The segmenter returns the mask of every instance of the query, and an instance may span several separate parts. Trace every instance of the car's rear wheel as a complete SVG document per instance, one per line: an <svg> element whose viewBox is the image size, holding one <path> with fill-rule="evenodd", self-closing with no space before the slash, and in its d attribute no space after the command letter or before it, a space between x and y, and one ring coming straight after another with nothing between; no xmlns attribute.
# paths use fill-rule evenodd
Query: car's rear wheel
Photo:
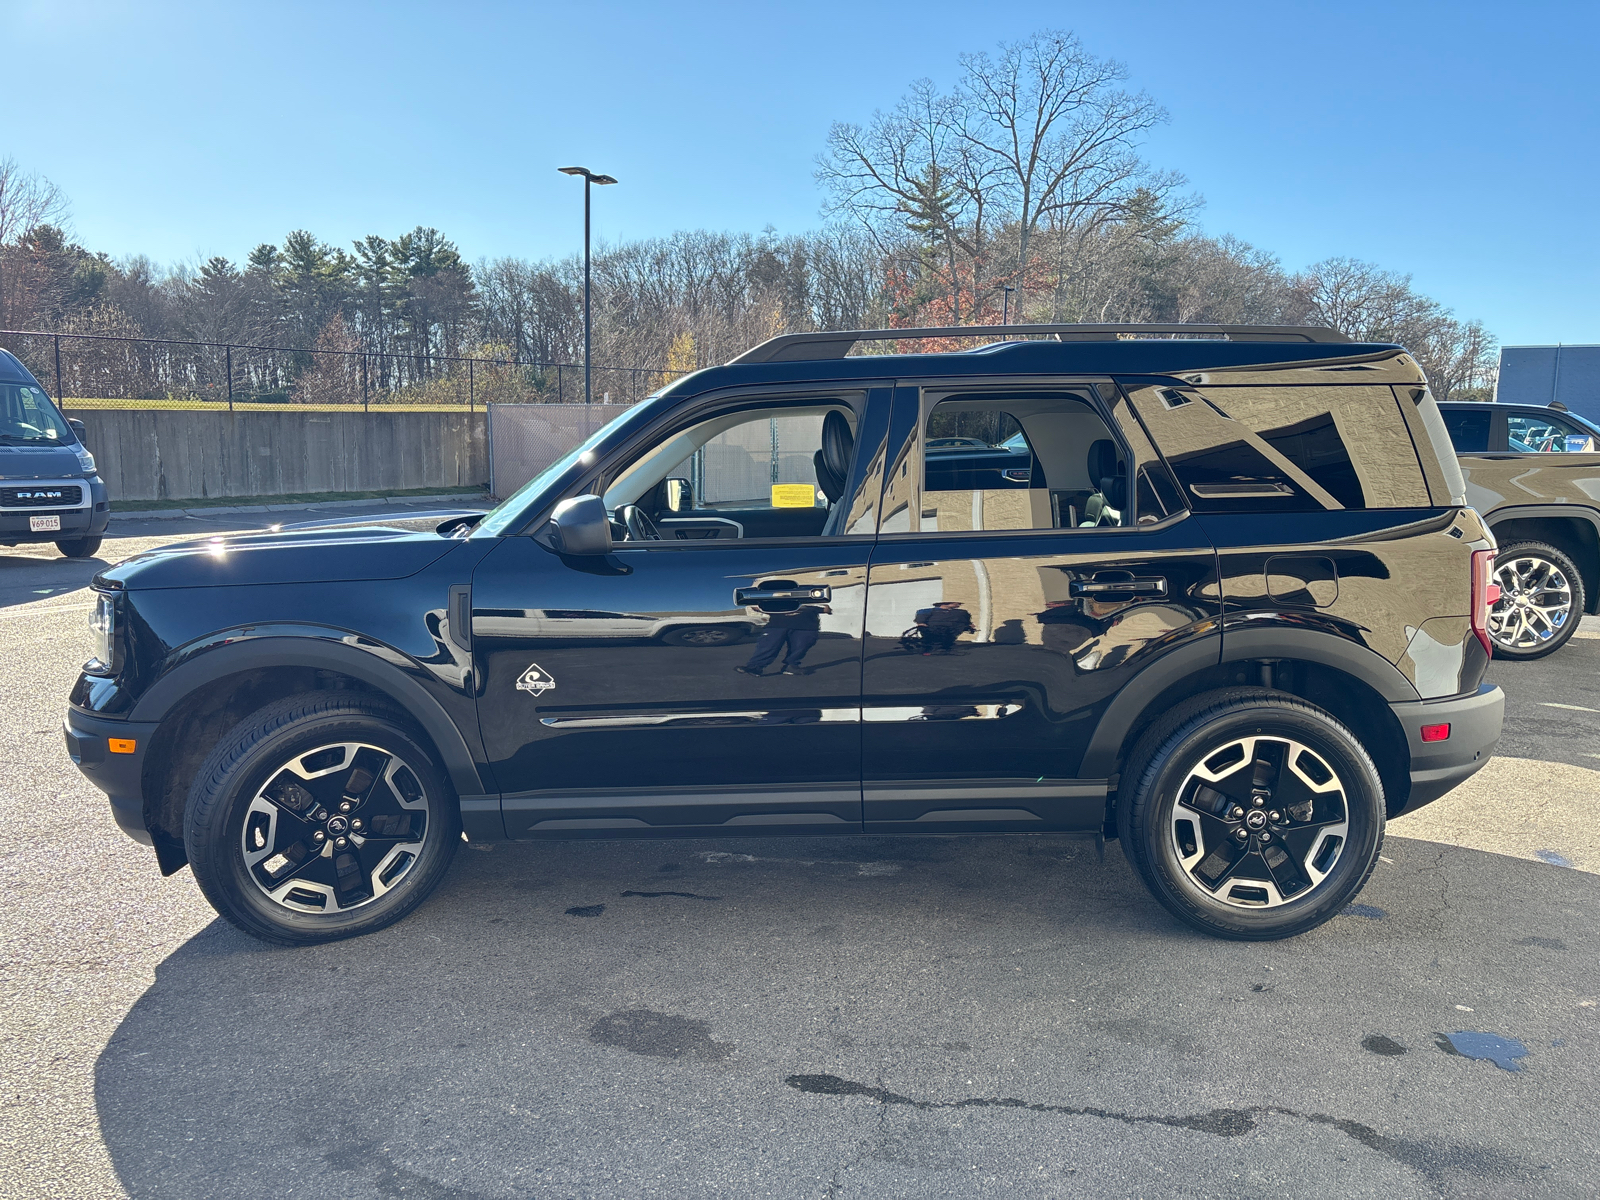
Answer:
<svg viewBox="0 0 1600 1200"><path fill-rule="evenodd" d="M103 539L99 537L83 537L85 538L57 540L55 544L59 551L66 557L79 559L93 557L100 550Z"/></svg>
<svg viewBox="0 0 1600 1200"><path fill-rule="evenodd" d="M1585 611L1584 579L1574 563L1564 552L1546 543L1522 542L1503 548L1496 557L1494 577L1502 592L1489 614L1488 629L1496 657L1517 660L1537 659L1553 653L1572 638Z"/></svg>
<svg viewBox="0 0 1600 1200"><path fill-rule="evenodd" d="M185 816L185 841L191 866L203 893L220 914L247 933L278 944L303 945L368 933L398 920L423 900L441 880L460 840L459 804L419 736L392 712L371 702L346 697L303 695L272 704L247 718L216 746L195 777Z"/></svg>
<svg viewBox="0 0 1600 1200"><path fill-rule="evenodd" d="M661 635L661 640L668 645L683 646L710 647L730 644L739 640L745 634L742 628L730 625L715 625L713 626L692 626L670 630Z"/></svg>
<svg viewBox="0 0 1600 1200"><path fill-rule="evenodd" d="M1132 786L1118 808L1118 830L1124 849L1157 899L1180 920L1215 936L1244 940L1282 939L1315 928L1342 910L1361 889L1375 866L1383 838L1385 806L1382 784L1373 763L1355 736L1331 715L1294 697L1261 689L1216 692L1181 705L1141 737L1123 777Z"/></svg>

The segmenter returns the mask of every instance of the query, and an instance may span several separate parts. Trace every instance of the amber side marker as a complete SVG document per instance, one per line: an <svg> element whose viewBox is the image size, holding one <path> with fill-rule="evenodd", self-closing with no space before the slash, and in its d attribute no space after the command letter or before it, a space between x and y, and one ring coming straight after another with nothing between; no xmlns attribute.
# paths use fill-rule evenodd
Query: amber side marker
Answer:
<svg viewBox="0 0 1600 1200"><path fill-rule="evenodd" d="M127 739L109 738L108 743L108 749L110 753L119 754L133 754L136 750L136 739Z"/></svg>

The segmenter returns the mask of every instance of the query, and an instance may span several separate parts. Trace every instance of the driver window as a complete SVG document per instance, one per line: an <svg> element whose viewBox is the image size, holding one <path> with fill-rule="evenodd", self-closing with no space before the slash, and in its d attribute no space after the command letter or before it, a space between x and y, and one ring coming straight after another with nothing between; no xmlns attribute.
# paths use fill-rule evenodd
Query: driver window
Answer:
<svg viewBox="0 0 1600 1200"><path fill-rule="evenodd" d="M624 541L653 540L652 532L665 542L770 538L812 538L836 531L829 525L847 482L854 451L856 414L836 400L725 412L667 436L627 467L606 491L606 503Z"/></svg>
<svg viewBox="0 0 1600 1200"><path fill-rule="evenodd" d="M924 426L924 475L920 507L919 531L1018 530L1098 528L1131 524L1126 457L1101 416L1083 397L1059 395L956 397L940 401L930 411Z"/></svg>
<svg viewBox="0 0 1600 1200"><path fill-rule="evenodd" d="M1510 451L1527 453L1592 453L1596 451L1595 438L1588 430L1580 429L1574 424L1552 416L1514 413L1507 416L1507 429Z"/></svg>

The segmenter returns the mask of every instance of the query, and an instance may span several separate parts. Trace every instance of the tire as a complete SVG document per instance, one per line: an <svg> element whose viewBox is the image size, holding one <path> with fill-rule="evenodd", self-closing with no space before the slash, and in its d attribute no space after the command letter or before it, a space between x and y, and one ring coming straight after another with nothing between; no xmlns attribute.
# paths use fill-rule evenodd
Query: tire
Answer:
<svg viewBox="0 0 1600 1200"><path fill-rule="evenodd" d="M101 547L104 538L97 536L74 539L57 540L55 544L59 551L66 557L76 559L90 558L97 554Z"/></svg>
<svg viewBox="0 0 1600 1200"><path fill-rule="evenodd" d="M1378 771L1356 737L1331 715L1293 696L1263 689L1231 689L1202 696L1180 705L1140 737L1123 776L1133 786L1117 807L1118 831L1124 850L1156 899L1180 920L1206 933L1233 940L1276 940L1309 931L1342 911L1365 884L1377 862L1384 835L1385 797Z"/></svg>
<svg viewBox="0 0 1600 1200"><path fill-rule="evenodd" d="M1503 548L1496 557L1493 580L1501 586L1501 598L1491 609L1488 628L1496 659L1533 660L1552 654L1566 644L1576 632L1586 607L1582 575L1568 554L1548 543L1522 542Z"/></svg>
<svg viewBox="0 0 1600 1200"><path fill-rule="evenodd" d="M372 701L341 695L304 694L274 703L246 718L217 744L203 763L190 790L184 821L185 846L200 889L219 914L248 934L281 945L307 945L364 934L396 922L421 903L442 879L461 837L459 802L419 736L390 710Z"/></svg>
<svg viewBox="0 0 1600 1200"><path fill-rule="evenodd" d="M741 640L746 632L743 628L729 625L711 625L682 627L670 630L661 635L661 641L666 644L676 646L711 647L732 644Z"/></svg>

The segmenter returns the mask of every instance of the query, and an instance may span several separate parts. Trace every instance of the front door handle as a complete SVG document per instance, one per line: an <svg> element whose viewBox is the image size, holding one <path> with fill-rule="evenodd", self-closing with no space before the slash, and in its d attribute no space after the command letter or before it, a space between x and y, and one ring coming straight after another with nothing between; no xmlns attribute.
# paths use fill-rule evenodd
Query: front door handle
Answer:
<svg viewBox="0 0 1600 1200"><path fill-rule="evenodd" d="M1120 578L1108 578L1097 575L1093 580L1072 580L1069 584L1069 595L1073 597L1159 597L1168 595L1168 581L1163 577L1144 577L1125 575Z"/></svg>
<svg viewBox="0 0 1600 1200"><path fill-rule="evenodd" d="M831 601L831 587L826 585L777 588L753 587L736 589L734 595L735 603L742 606L775 601Z"/></svg>

